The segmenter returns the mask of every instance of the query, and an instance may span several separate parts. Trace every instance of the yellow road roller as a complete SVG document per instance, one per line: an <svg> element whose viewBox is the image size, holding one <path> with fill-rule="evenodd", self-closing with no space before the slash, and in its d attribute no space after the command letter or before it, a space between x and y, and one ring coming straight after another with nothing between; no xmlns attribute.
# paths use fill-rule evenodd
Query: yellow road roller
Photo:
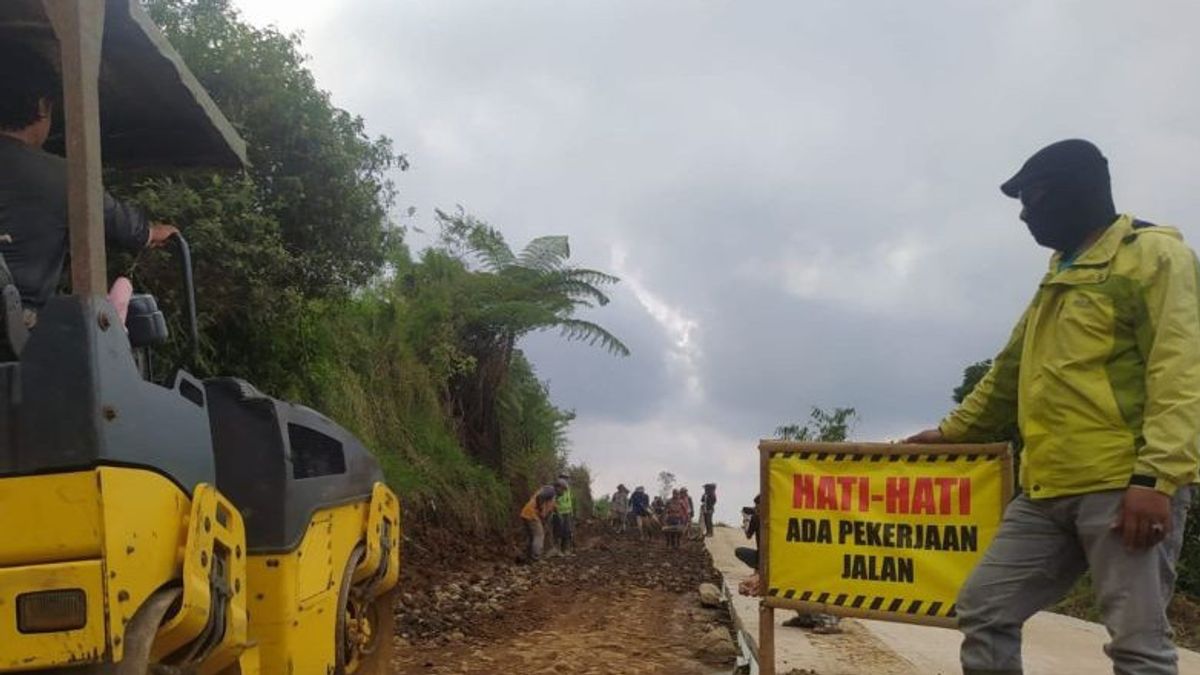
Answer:
<svg viewBox="0 0 1200 675"><path fill-rule="evenodd" d="M152 379L151 351L167 339L167 324L152 295L134 295L124 324L107 298L100 155L122 164L239 168L245 161L244 144L136 0L3 0L0 4L0 41L20 40L60 64L65 122L59 138L67 160L72 294L51 298L31 328L15 288L0 262L0 337L4 347L0 365L0 673L27 672L130 675L148 673L338 675L387 672L392 641L391 593L398 581L401 537L398 502L371 453L348 432L312 409L267 396L244 381L228 378L199 379L180 367L167 382ZM179 237L172 247L179 261L186 308L180 323L197 343L190 251Z"/></svg>

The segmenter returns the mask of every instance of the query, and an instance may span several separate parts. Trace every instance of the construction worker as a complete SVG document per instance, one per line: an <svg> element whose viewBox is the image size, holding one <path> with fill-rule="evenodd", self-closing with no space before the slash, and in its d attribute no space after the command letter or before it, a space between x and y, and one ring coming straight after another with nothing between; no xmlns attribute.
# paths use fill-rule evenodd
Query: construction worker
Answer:
<svg viewBox="0 0 1200 675"><path fill-rule="evenodd" d="M573 546L574 509L572 492L570 488L569 477L565 474L560 474L557 478L556 483L565 487L557 497L555 511L553 517L555 521L555 535L560 553L567 555Z"/></svg>
<svg viewBox="0 0 1200 675"><path fill-rule="evenodd" d="M753 507L742 507L743 523L743 533L747 539L755 539L755 547L752 549L748 547L736 547L735 556L746 565L757 570L759 566L759 551L761 547L761 528L759 515L760 505L760 495L755 495Z"/></svg>
<svg viewBox="0 0 1200 675"><path fill-rule="evenodd" d="M616 531L624 533L626 529L626 522L629 511L629 491L623 484L619 484L610 501L611 509L611 516L613 520Z"/></svg>
<svg viewBox="0 0 1200 675"><path fill-rule="evenodd" d="M701 514L706 537L710 537L714 536L714 523L713 523L716 501L717 503L716 487L716 483L707 483L703 485L703 492L701 500Z"/></svg>
<svg viewBox="0 0 1200 675"><path fill-rule="evenodd" d="M687 526L688 516L688 505L686 495L682 490L674 490L671 499L666 501L665 508L664 531L667 548L678 549L684 532Z"/></svg>
<svg viewBox="0 0 1200 675"><path fill-rule="evenodd" d="M680 489L680 496L687 507L686 520L683 532L685 536L690 536L696 515L694 499L690 496L687 487L680 488Z"/></svg>
<svg viewBox="0 0 1200 675"><path fill-rule="evenodd" d="M637 486L630 498L630 510L635 519L640 539L645 539L649 534L648 528L651 517L649 504L650 502L649 497L643 486Z"/></svg>
<svg viewBox="0 0 1200 675"><path fill-rule="evenodd" d="M60 90L57 74L51 64L29 48L13 42L0 46L0 250L27 311L26 322L32 324L38 311L55 292L59 284L67 250L67 171L65 159L41 150L50 134L55 105ZM164 245L178 230L171 225L149 222L138 209L118 202L104 193L104 223L107 241L130 252Z"/></svg>
<svg viewBox="0 0 1200 675"><path fill-rule="evenodd" d="M936 428L920 432L907 440L922 443L996 440L1016 422L1024 444L1019 464L1022 493L1008 506L996 537L961 591L957 604L964 674L1021 674L1021 629L1027 618L1061 598L1088 568L1111 641L1104 647L1119 675L1175 675L1177 657L1165 611L1174 587L1185 519L1200 467L1200 304L1197 259L1177 231L1115 212L1107 161L1092 143L1069 139L1047 146L1032 156L1000 190L1022 203L1021 217L1038 244L1054 250L1050 266L1008 342L971 394Z"/></svg>
<svg viewBox="0 0 1200 675"><path fill-rule="evenodd" d="M554 511L556 507L557 498L565 488L564 484L557 483L553 485L545 485L538 489L525 504L520 513L527 534L526 559L528 563L536 562L541 558L544 546L546 521Z"/></svg>
<svg viewBox="0 0 1200 675"><path fill-rule="evenodd" d="M651 499L650 512L650 517L647 524L647 529L650 539L656 538L658 533L663 532L663 527L666 522L666 512L667 500L664 500L660 495L656 495Z"/></svg>

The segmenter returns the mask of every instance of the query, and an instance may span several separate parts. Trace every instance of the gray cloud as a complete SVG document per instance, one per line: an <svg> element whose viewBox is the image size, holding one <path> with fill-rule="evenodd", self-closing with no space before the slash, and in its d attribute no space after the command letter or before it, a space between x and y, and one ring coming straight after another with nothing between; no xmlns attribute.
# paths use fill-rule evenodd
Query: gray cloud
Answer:
<svg viewBox="0 0 1200 675"><path fill-rule="evenodd" d="M1037 146L1069 135L1093 138L1111 158L1119 205L1157 222L1178 224L1194 242L1200 233L1195 177L1200 174L1200 97L1191 85L1200 62L1191 27L1200 23L1200 5L1189 2L1043 1L923 2L560 2L336 0L311 6L284 0L239 0L251 18L305 31L314 72L340 105L364 115L372 132L389 134L412 157L413 171L398 177L403 199L427 222L433 208L460 204L504 230L516 244L543 233L568 233L581 264L615 270L626 279L611 305L594 316L630 341L636 356L623 361L542 335L524 344L561 403L578 411L574 450L605 482L650 483L659 468L674 468L694 484L719 474L730 481L725 517L754 492L754 438L813 406L854 405L862 412L859 438L881 438L934 422L945 412L964 365L993 353L1029 297L1046 261L996 188Z"/></svg>

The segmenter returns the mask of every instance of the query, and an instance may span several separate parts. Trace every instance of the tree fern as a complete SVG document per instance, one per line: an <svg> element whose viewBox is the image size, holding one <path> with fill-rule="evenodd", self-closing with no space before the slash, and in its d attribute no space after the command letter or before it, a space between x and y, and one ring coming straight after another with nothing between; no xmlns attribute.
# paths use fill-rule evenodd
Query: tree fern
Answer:
<svg viewBox="0 0 1200 675"><path fill-rule="evenodd" d="M518 266L546 273L558 271L570 256L570 249L567 236L559 235L539 237L533 240L525 247L515 261Z"/></svg>
<svg viewBox="0 0 1200 675"><path fill-rule="evenodd" d="M448 314L467 353L475 359L474 368L453 378L449 388L449 402L460 418L459 432L472 454L491 467L510 471L515 457L501 447L524 441L502 435L499 414L530 419L535 412L523 406L508 380L523 362L516 345L521 337L533 331L558 329L566 339L600 347L613 354L626 357L631 351L622 341L597 323L575 317L577 310L606 305L610 299L601 287L618 283L619 278L593 269L569 267L570 249L567 236L543 236L530 241L517 256L499 231L459 208L454 214L436 211L441 231L443 259L457 264L457 270L427 262L430 270L456 275L460 282L446 299L452 309ZM567 418L555 417L555 423L565 425Z"/></svg>

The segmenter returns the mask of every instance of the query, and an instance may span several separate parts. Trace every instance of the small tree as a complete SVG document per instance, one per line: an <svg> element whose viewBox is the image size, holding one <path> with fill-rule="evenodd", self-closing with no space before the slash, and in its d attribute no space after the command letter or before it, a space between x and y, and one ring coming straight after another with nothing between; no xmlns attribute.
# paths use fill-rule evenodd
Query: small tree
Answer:
<svg viewBox="0 0 1200 675"><path fill-rule="evenodd" d="M952 399L957 403L961 404L973 391L990 369L993 363L991 358L968 365L964 370L962 382L952 391ZM1014 461L1019 468L1020 452L1023 445L1018 428L1015 422L994 440L1011 442L1015 450Z"/></svg>
<svg viewBox="0 0 1200 675"><path fill-rule="evenodd" d="M595 502L591 484L590 470L586 464L568 466L565 471L568 477L575 504L575 512L578 517L593 517L595 508Z"/></svg>
<svg viewBox="0 0 1200 675"><path fill-rule="evenodd" d="M813 407L810 413L809 421L803 424L792 423L779 426L774 430L777 439L790 441L843 442L847 440L857 419L857 412L853 407L835 408L828 412L818 407Z"/></svg>
<svg viewBox="0 0 1200 675"><path fill-rule="evenodd" d="M609 495L604 495L595 501L593 505L593 516L602 520L607 520L611 511L611 499Z"/></svg>
<svg viewBox="0 0 1200 675"><path fill-rule="evenodd" d="M677 479L675 475L671 472L663 470L659 472L658 476L659 486L659 496L665 500L670 498Z"/></svg>
<svg viewBox="0 0 1200 675"><path fill-rule="evenodd" d="M953 390L952 397L955 403L962 403L970 394L978 383L986 374L991 367L992 363L992 359L987 359L970 365L965 368L963 372L963 380L961 384Z"/></svg>

